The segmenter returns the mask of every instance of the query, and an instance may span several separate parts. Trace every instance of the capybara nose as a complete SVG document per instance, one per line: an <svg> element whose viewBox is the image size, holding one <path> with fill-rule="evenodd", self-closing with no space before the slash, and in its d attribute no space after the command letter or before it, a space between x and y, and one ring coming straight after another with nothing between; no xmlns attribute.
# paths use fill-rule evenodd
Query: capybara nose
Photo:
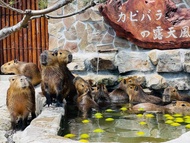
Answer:
<svg viewBox="0 0 190 143"><path fill-rule="evenodd" d="M72 54L69 54L68 57L68 61L69 63L72 62L73 57Z"/></svg>
<svg viewBox="0 0 190 143"><path fill-rule="evenodd" d="M166 94L163 94L162 99L163 102L170 102L170 96Z"/></svg>
<svg viewBox="0 0 190 143"><path fill-rule="evenodd" d="M46 65L47 63L47 55L43 53L40 55L40 61L42 65Z"/></svg>

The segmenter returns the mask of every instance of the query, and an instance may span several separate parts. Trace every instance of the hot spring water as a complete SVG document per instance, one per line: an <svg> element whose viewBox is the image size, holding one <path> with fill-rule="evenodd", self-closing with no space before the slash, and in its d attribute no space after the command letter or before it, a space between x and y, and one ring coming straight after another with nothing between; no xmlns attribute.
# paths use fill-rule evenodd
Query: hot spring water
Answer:
<svg viewBox="0 0 190 143"><path fill-rule="evenodd" d="M188 128L190 121L190 116L183 116L179 114L173 114L173 115L158 113L150 113L144 112L137 114L132 114L128 112L124 106L124 108L106 109L100 112L101 113L92 112L88 119L82 119L80 114L78 112L77 108L73 106L68 106L67 109L66 115L63 119L61 123L61 128L58 135L70 138L74 140L80 140L83 142L109 142L132 143L141 143L143 142L158 143L170 140L178 137L184 133L190 130Z"/></svg>

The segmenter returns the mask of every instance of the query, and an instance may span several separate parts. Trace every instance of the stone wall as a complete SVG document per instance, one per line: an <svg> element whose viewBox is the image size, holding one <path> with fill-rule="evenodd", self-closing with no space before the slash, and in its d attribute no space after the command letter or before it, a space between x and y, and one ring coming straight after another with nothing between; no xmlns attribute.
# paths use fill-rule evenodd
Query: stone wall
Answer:
<svg viewBox="0 0 190 143"><path fill-rule="evenodd" d="M190 70L190 50L185 49L171 50L145 50L124 39L117 37L113 29L108 25L104 21L98 10L98 5L80 14L72 17L61 19L49 19L49 36L50 40L49 45L50 49L59 48L67 49L73 53L73 62L67 66L73 73L93 79L96 81L102 81L108 85L111 86L117 85L119 79L126 76L138 75L145 78L145 86L151 89L162 89L169 85L177 86L179 90L184 90L188 91L190 88L190 80L189 76ZM52 13L52 15L65 15L81 9L85 5L85 1L78 0L76 5L70 4L57 11ZM190 0L172 0L180 7L190 7ZM50 6L58 0L52 0L49 3Z"/></svg>

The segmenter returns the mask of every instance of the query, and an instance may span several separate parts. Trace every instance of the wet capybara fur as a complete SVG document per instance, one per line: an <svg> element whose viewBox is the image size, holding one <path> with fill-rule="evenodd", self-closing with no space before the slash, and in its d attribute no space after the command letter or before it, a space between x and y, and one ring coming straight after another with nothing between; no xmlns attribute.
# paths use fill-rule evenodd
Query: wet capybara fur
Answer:
<svg viewBox="0 0 190 143"><path fill-rule="evenodd" d="M17 123L18 119L20 122L20 126L19 124L18 129L22 129L23 131L27 125L27 120L30 112L33 120L36 117L35 110L36 109L35 104L35 92L34 88L32 84L28 78L22 75L17 75L9 78L10 84L9 89L8 87L7 93L6 104L8 109L10 113L12 129L14 130L17 129ZM20 121L19 119L20 117Z"/></svg>
<svg viewBox="0 0 190 143"><path fill-rule="evenodd" d="M126 89L127 95L128 93L130 103L134 103L134 104L138 103L142 103L146 102L158 104L163 104L162 99L153 95L149 95L143 91L142 87L140 85L134 84L129 84Z"/></svg>
<svg viewBox="0 0 190 143"><path fill-rule="evenodd" d="M92 89L90 83L82 78L83 77L78 76L74 78L73 81L74 84L77 92L77 96L79 96L83 94L84 93L86 93L90 91L91 93Z"/></svg>
<svg viewBox="0 0 190 143"><path fill-rule="evenodd" d="M97 110L99 110L99 106L98 105L91 97L92 96L90 91L86 91L88 92L84 92L82 95L78 96L77 97L77 106L78 108L82 113L83 118L87 118L88 114L89 111L93 108Z"/></svg>
<svg viewBox="0 0 190 143"><path fill-rule="evenodd" d="M17 75L23 75L30 79L32 84L35 86L39 84L40 84L41 80L41 74L39 69L37 65L33 63L23 62L19 61L16 59L13 60L6 63L1 66L1 72L5 74L12 74L10 73Z"/></svg>
<svg viewBox="0 0 190 143"><path fill-rule="evenodd" d="M56 106L63 106L63 99L65 99L67 94L65 94L65 93L69 87L67 86L67 82L68 78L65 74L66 70L66 66L62 65L61 68L58 62L57 55L57 51L54 51L46 50L42 52L40 56L40 60L42 77L41 87L43 95L46 97L46 103L48 106L54 102L56 102Z"/></svg>
<svg viewBox="0 0 190 143"><path fill-rule="evenodd" d="M101 108L105 107L110 106L111 100L109 96L109 94L105 84L101 83L99 83L98 85L97 83L97 88L94 92L93 90L94 97L93 97L95 102L99 105L100 109Z"/></svg>
<svg viewBox="0 0 190 143"><path fill-rule="evenodd" d="M64 93L67 94L66 97L67 102L73 103L74 101L74 99L77 94L75 86L73 82L73 80L75 77L68 68L67 65L68 64L71 62L72 62L72 53L67 50L61 49L59 49L58 52L57 56L60 67L62 68L63 65L63 69L65 72L65 77L67 77L67 85L68 87L66 92Z"/></svg>
<svg viewBox="0 0 190 143"><path fill-rule="evenodd" d="M129 83L130 84L136 84L137 82L137 77L135 76L133 77L128 77L121 80L117 88L113 90L113 91L109 93L109 97L110 97L112 103L120 103L122 102L127 103L129 102L129 98L127 92L126 94L126 89Z"/></svg>
<svg viewBox="0 0 190 143"><path fill-rule="evenodd" d="M168 102L177 100L178 101L185 101L190 102L190 96L186 95L180 95L177 89L178 88L172 87L168 87L164 89L163 95L162 100L163 98L163 102Z"/></svg>

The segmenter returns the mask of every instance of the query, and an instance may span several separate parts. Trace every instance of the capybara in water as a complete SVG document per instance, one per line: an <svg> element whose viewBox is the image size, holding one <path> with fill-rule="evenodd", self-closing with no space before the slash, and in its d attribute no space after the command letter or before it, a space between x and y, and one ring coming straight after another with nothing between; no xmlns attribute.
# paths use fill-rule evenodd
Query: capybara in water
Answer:
<svg viewBox="0 0 190 143"><path fill-rule="evenodd" d="M57 56L60 67L62 68L63 65L63 70L65 71L64 75L65 73L65 78L67 78L67 85L68 87L66 92L64 93L67 94L66 97L67 102L73 102L74 100L74 98L77 94L75 86L73 83L73 80L75 77L68 68L67 65L68 63L72 62L72 53L67 50L61 49L59 49L58 52Z"/></svg>
<svg viewBox="0 0 190 143"><path fill-rule="evenodd" d="M140 103L135 105L131 107L129 112L136 113L144 111L150 111L155 112L155 111L159 112L168 113L175 113L186 114L190 114L190 103L189 103L185 101L176 101L174 102L173 102L167 105L163 106L158 105L151 103Z"/></svg>
<svg viewBox="0 0 190 143"><path fill-rule="evenodd" d="M92 91L89 91L85 92L81 95L77 97L77 106L78 108L82 113L83 118L86 118L88 114L89 111L93 108L97 110L99 110L99 107L97 103L93 100L92 101L91 95L92 97L91 92Z"/></svg>
<svg viewBox="0 0 190 143"><path fill-rule="evenodd" d="M74 78L73 82L75 86L77 92L77 96L79 96L83 94L84 93L86 93L90 91L91 93L92 89L91 91L91 86L89 82L83 79L82 77L78 76Z"/></svg>
<svg viewBox="0 0 190 143"><path fill-rule="evenodd" d="M98 105L92 98L92 91L90 83L83 79L82 77L78 76L74 78L73 82L77 91L77 101L76 99L78 109L83 113L83 117L86 118L87 116L88 111L89 111L93 108L97 109L98 111Z"/></svg>
<svg viewBox="0 0 190 143"><path fill-rule="evenodd" d="M41 70L42 76L42 78L41 87L43 95L45 95L46 99L46 104L47 102L48 106L54 102L54 101L56 102L56 106L63 106L63 100L66 96L65 92L66 92L68 87L67 85L67 81L68 77L65 75L66 71L66 66L62 65L61 68L58 62L57 55L57 51L54 51L46 50L42 52L40 56L40 61L42 72Z"/></svg>
<svg viewBox="0 0 190 143"><path fill-rule="evenodd" d="M113 90L113 91L109 93L110 98L112 103L127 103L129 102L129 98L127 92L126 94L126 89L129 83L130 84L136 84L137 82L137 77L135 76L133 77L128 77L121 80L118 86L119 87Z"/></svg>
<svg viewBox="0 0 190 143"><path fill-rule="evenodd" d="M163 102L168 102L177 100L180 101L185 101L190 102L190 96L184 95L180 95L177 89L178 88L172 87L168 87L164 89L163 95L162 100L163 98Z"/></svg>
<svg viewBox="0 0 190 143"><path fill-rule="evenodd" d="M19 118L20 116L21 120L21 129L23 130L27 125L27 121L29 113L31 113L32 117L32 119L36 117L35 110L36 109L35 104L35 92L34 88L32 84L27 77L26 77L22 75L17 75L9 78L10 84L10 86L7 91L7 97L6 102L8 109L10 113L12 129L15 130L16 128L16 122Z"/></svg>
<svg viewBox="0 0 190 143"><path fill-rule="evenodd" d="M143 90L141 86L136 84L129 84L126 89L126 91L129 97L130 102L133 103L142 103L146 102L158 104L162 104L162 99L158 97L151 95L146 94Z"/></svg>
<svg viewBox="0 0 190 143"><path fill-rule="evenodd" d="M106 107L110 105L111 101L111 99L110 99L108 91L105 84L101 83L100 83L98 84L97 85L97 90L95 90L93 94L94 94L94 100L99 106L99 107L103 108L101 107Z"/></svg>
<svg viewBox="0 0 190 143"><path fill-rule="evenodd" d="M41 74L39 69L37 65L33 63L23 62L19 61L16 59L13 60L8 62L1 66L1 72L7 74L13 73L14 74L19 75L23 75L27 77L31 80L31 82L34 86L38 85L41 81Z"/></svg>

